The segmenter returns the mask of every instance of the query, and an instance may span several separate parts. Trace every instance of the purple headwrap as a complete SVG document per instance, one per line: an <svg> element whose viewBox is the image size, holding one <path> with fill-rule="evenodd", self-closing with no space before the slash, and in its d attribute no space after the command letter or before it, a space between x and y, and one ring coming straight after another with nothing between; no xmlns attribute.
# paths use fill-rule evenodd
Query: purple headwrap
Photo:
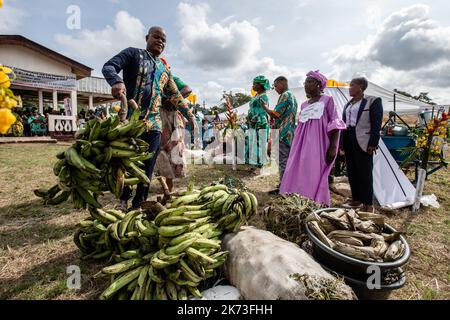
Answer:
<svg viewBox="0 0 450 320"><path fill-rule="evenodd" d="M324 75L319 72L319 70L315 70L317 71L311 71L305 76L310 77L311 77L315 79L320 82L320 88L322 91L326 88L328 80Z"/></svg>

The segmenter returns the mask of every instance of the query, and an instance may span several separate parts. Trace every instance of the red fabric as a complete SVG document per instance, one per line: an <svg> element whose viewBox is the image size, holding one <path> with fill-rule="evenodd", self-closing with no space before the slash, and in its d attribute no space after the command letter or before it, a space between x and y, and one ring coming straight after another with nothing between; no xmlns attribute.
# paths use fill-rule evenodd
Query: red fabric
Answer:
<svg viewBox="0 0 450 320"><path fill-rule="evenodd" d="M165 65L165 67L169 70L171 69L169 65L168 64L167 60L164 58L160 57L161 62Z"/></svg>

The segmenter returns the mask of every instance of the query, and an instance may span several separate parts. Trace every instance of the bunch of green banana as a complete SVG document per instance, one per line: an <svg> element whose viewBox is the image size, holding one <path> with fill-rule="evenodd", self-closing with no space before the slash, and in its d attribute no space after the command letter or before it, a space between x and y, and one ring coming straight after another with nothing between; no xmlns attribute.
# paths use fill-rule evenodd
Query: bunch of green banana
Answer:
<svg viewBox="0 0 450 320"><path fill-rule="evenodd" d="M89 208L91 216L86 220L80 222L74 236L74 241L83 254L83 259L111 259L117 262L123 261L124 259L135 258L153 251L157 250L157 229L152 222L145 220L143 214L139 211L135 211L125 214L117 210L104 210L93 208Z"/></svg>
<svg viewBox="0 0 450 320"><path fill-rule="evenodd" d="M76 243L88 258L97 259L109 259L115 263L103 269L101 274L112 276L110 285L101 295L100 299L153 300L184 300L190 295L201 297L200 289L208 278L216 277L218 269L225 263L228 253L221 251L220 237L227 232L236 232L239 228L251 215L256 213L258 204L255 196L248 192L230 189L223 185L209 186L197 191L191 185L186 192L181 192L173 198L168 209L163 207L151 222L143 211L135 211L125 214L115 210L104 210L90 207L91 217L81 223L76 235Z"/></svg>
<svg viewBox="0 0 450 320"><path fill-rule="evenodd" d="M257 214L258 201L255 195L249 192L243 191L239 191L235 190L225 201L221 207L221 212L217 218L217 222L219 229L229 232L237 232L240 228L251 216Z"/></svg>
<svg viewBox="0 0 450 320"><path fill-rule="evenodd" d="M195 218L209 216L217 223L220 230L224 230L228 232L236 232L248 220L251 215L257 215L258 200L252 193L244 191L239 191L234 189L230 190L226 185L219 184L203 188L199 193L195 191L179 197L175 199L171 202L171 208L182 208L187 205L202 206L200 211L192 214L181 214L186 216Z"/></svg>
<svg viewBox="0 0 450 320"><path fill-rule="evenodd" d="M201 297L199 286L206 279L216 276L216 269L220 267L225 263L228 253L220 251L221 245L220 240L212 240L196 232L189 232L167 239L163 248L145 255L130 254L128 259L102 269L103 274L114 276L109 287L104 291L100 297L102 299L160 300L186 300L189 294ZM204 235L209 230L217 232L214 225L210 225L202 231Z"/></svg>
<svg viewBox="0 0 450 320"><path fill-rule="evenodd" d="M185 198L176 202L184 205L167 209L159 213L153 221L147 222L156 228L156 232L151 234L145 230L139 230L142 237L146 233L157 245L157 249L145 255L145 251L140 250L139 254L130 253L129 259L103 269L103 274L121 273L113 279L110 285L101 296L102 299L161 300L178 300L187 299L188 294L201 297L199 286L206 280L217 275L216 269L224 265L228 252L221 252L221 242L218 238L223 234L217 224L212 222L211 210L202 205L189 205L192 199ZM138 213L128 213L125 219L141 218L142 214ZM119 240L121 236L120 226L124 221L119 222ZM143 224L147 221L143 219Z"/></svg>
<svg viewBox="0 0 450 320"><path fill-rule="evenodd" d="M59 204L71 198L76 209L86 208L88 205L97 208L102 207L98 200L98 196L104 192L109 191L119 198L125 185L131 186L139 183L150 184L149 179L142 168L145 161L151 158L153 154L147 152L149 145L138 137L146 130L144 121L133 120L125 124L120 124L118 116L113 116L102 122L97 119L90 120L85 127L77 132L75 143L66 150L57 154L57 161L53 168L53 172L58 178L58 184L47 190L34 190L37 196L43 198L45 204Z"/></svg>

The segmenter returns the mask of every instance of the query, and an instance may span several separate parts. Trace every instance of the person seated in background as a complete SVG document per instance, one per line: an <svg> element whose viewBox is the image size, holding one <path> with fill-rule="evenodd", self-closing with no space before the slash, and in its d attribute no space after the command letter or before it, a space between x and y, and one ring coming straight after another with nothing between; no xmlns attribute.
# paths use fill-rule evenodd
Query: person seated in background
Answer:
<svg viewBox="0 0 450 320"><path fill-rule="evenodd" d="M30 137L31 135L31 127L29 122L28 121L28 120L31 116L31 114L30 110L25 110L27 111L23 112L21 117L23 125L24 125L24 134L26 137Z"/></svg>
<svg viewBox="0 0 450 320"><path fill-rule="evenodd" d="M80 129L84 128L86 122L85 117L85 111L83 110L79 112L77 116L77 124Z"/></svg>
<svg viewBox="0 0 450 320"><path fill-rule="evenodd" d="M92 120L96 118L94 110L89 110L87 116L87 121L88 121Z"/></svg>

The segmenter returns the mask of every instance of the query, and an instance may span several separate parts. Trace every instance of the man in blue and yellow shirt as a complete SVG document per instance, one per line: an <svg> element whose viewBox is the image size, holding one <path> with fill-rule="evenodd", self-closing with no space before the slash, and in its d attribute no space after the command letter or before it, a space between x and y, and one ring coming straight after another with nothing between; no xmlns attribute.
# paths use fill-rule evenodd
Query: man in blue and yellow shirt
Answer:
<svg viewBox="0 0 450 320"><path fill-rule="evenodd" d="M146 162L145 171L151 180L160 145L162 125L160 110L163 95L173 104L194 127L195 125L194 118L178 89L167 64L160 56L164 51L166 44L166 32L160 27L152 27L146 36L147 49L129 48L125 49L105 63L102 72L106 80L112 87L112 95L116 98L126 94L127 100L134 99L141 108L141 119L146 121L147 132L141 136L150 146L148 152L155 152L155 156ZM139 184L132 202L132 209L139 208L142 202L147 200L150 186ZM121 209L127 209L127 202L131 197L132 189L126 188L121 198ZM123 78L118 75L122 70Z"/></svg>

